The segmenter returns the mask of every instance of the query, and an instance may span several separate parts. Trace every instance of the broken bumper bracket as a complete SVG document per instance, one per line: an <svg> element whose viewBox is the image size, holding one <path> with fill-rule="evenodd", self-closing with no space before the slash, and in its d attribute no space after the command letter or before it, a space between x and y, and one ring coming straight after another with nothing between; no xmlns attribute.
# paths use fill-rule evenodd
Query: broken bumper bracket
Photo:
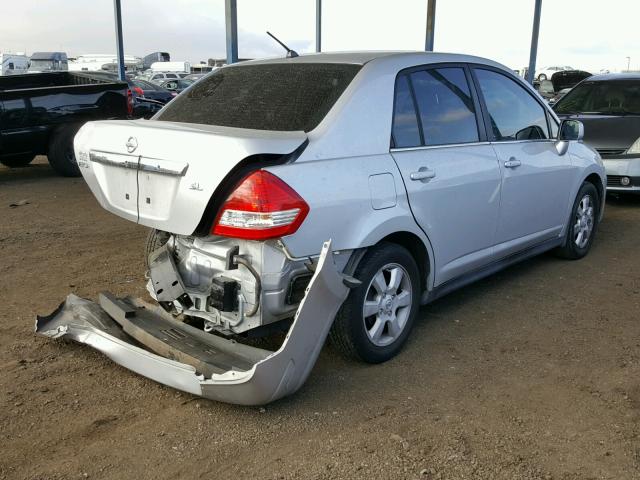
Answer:
<svg viewBox="0 0 640 480"><path fill-rule="evenodd" d="M353 279L347 279L335 268L330 240L323 245L316 270L296 313L294 321L281 347L275 352L245 345L204 332L174 319L161 309L135 299L117 299L109 294L101 294L99 304L70 294L65 302L49 316L38 317L36 321L36 333L52 338L69 338L97 349L117 363L139 374L171 387L207 398L229 403L248 405L262 405L291 394L298 390L306 380L318 357L335 316L348 294Z"/></svg>

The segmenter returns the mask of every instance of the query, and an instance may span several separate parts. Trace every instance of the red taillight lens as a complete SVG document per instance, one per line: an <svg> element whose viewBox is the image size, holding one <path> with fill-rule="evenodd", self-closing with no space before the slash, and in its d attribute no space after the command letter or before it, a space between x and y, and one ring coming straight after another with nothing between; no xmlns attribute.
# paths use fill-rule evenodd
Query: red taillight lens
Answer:
<svg viewBox="0 0 640 480"><path fill-rule="evenodd" d="M134 111L133 97L132 92L129 88L127 91L127 111L129 116L132 116Z"/></svg>
<svg viewBox="0 0 640 480"><path fill-rule="evenodd" d="M292 234L299 228L309 211L309 206L293 189L275 175L263 170L258 170L245 177L227 199L222 206L212 229L213 234L231 237L256 240L263 240Z"/></svg>
<svg viewBox="0 0 640 480"><path fill-rule="evenodd" d="M142 88L136 86L136 87L133 88L133 90L136 94L140 96L144 96L144 92Z"/></svg>

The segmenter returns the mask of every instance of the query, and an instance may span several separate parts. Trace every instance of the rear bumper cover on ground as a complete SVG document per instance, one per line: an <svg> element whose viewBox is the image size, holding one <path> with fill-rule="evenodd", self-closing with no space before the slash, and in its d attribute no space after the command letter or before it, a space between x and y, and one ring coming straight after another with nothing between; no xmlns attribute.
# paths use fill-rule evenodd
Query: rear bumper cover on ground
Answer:
<svg viewBox="0 0 640 480"><path fill-rule="evenodd" d="M262 405L291 394L300 388L308 376L320 352L337 311L347 297L349 289L344 276L335 268L330 241L325 243L315 272L289 331L281 347L274 352L244 345L203 332L173 319L160 309L132 299L116 299L107 294L101 295L100 304L71 295L52 315L36 319L36 333L52 338L66 337L91 346L102 352L117 363L139 374L171 387L207 398L230 403L248 405ZM151 334L145 325L161 325L159 330ZM139 345L138 341L153 349L155 354Z"/></svg>

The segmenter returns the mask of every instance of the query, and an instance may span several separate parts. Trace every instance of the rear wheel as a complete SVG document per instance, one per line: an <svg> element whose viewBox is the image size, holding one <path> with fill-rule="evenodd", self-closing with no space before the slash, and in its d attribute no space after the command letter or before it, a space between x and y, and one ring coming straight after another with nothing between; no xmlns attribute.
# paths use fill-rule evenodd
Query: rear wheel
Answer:
<svg viewBox="0 0 640 480"><path fill-rule="evenodd" d="M9 156L4 157L0 158L0 163L8 167L13 168L17 168L24 167L28 165L32 162L35 157L31 152L27 154L21 154Z"/></svg>
<svg viewBox="0 0 640 480"><path fill-rule="evenodd" d="M370 249L360 262L353 276L363 283L351 291L336 317L330 335L333 344L346 356L359 359L369 363L379 363L388 360L396 355L404 345L412 328L419 306L419 272L415 261L412 256L404 247L394 244L382 243Z"/></svg>
<svg viewBox="0 0 640 480"><path fill-rule="evenodd" d="M568 259L579 259L585 256L590 250L597 228L599 216L599 196L596 187L591 183L585 182L581 187L576 197L567 228L567 235L564 246L556 250L558 256Z"/></svg>
<svg viewBox="0 0 640 480"><path fill-rule="evenodd" d="M48 157L50 165L58 174L69 177L76 177L81 175L75 157L73 142L75 136L81 125L70 125L62 128L55 132L49 144Z"/></svg>
<svg viewBox="0 0 640 480"><path fill-rule="evenodd" d="M538 76L538 80L540 81L544 81L548 79L547 78L546 74L541 74Z"/></svg>

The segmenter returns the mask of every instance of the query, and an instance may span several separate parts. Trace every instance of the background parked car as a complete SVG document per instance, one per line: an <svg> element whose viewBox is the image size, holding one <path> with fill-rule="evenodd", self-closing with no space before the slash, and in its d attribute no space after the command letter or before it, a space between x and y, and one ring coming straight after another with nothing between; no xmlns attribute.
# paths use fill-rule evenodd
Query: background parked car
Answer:
<svg viewBox="0 0 640 480"><path fill-rule="evenodd" d="M631 192L640 193L640 74L609 74L593 76L579 84L555 104L554 109L561 118L579 118L584 125L584 141L599 152L605 165L607 177L607 190L615 192Z"/></svg>
<svg viewBox="0 0 640 480"><path fill-rule="evenodd" d="M128 85L129 109L129 117L134 119L141 118L150 118L168 102L178 94L174 92L171 92L156 84L127 75L125 79ZM102 71L100 72L90 72L91 77L107 79L111 81L118 81L118 76L111 72Z"/></svg>
<svg viewBox="0 0 640 480"><path fill-rule="evenodd" d="M177 79L186 77L188 75L187 73L171 72L151 72L143 74L135 78L155 83L160 83L165 80L170 79Z"/></svg>
<svg viewBox="0 0 640 480"><path fill-rule="evenodd" d="M554 73L550 78L552 84L555 92L559 92L565 89L570 89L582 81L592 76L592 74L588 72L580 70L564 70L559 72Z"/></svg>
<svg viewBox="0 0 640 480"><path fill-rule="evenodd" d="M133 89L146 98L158 101L166 104L178 94L167 89L161 85L139 79L133 79L129 81L133 84Z"/></svg>
<svg viewBox="0 0 640 480"><path fill-rule="evenodd" d="M568 70L574 70L574 68L569 66L551 66L542 69L536 73L536 79L540 81L551 79L552 75L558 72Z"/></svg>
<svg viewBox="0 0 640 480"><path fill-rule="evenodd" d="M196 80L186 79L167 80L163 81L160 86L171 92L180 93L185 89L192 85Z"/></svg>

